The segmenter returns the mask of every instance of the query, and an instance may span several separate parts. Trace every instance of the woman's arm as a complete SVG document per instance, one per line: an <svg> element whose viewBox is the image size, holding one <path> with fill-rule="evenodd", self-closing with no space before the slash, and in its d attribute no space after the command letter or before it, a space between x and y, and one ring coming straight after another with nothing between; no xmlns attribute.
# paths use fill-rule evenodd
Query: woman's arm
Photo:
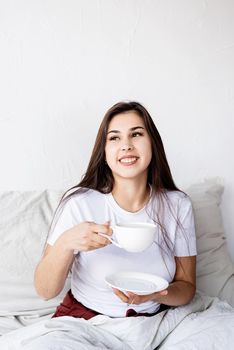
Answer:
<svg viewBox="0 0 234 350"><path fill-rule="evenodd" d="M100 232L111 235L112 231L108 224L100 225L89 222L84 222L64 232L57 240L53 246L47 245L42 258L35 271L34 279L34 283L37 293L44 299L48 300L58 295L63 288L70 269L74 261L74 250L81 251L88 251L104 247L105 246L110 243L109 240L96 233Z"/></svg>
<svg viewBox="0 0 234 350"><path fill-rule="evenodd" d="M155 300L160 303L162 303L166 305L175 306L183 305L189 303L193 298L195 294L196 288L196 256L189 256L187 257L175 257L176 265L176 273L173 282L169 286L167 290L168 293L165 295L155 295Z"/></svg>
<svg viewBox="0 0 234 350"><path fill-rule="evenodd" d="M44 299L48 300L56 296L60 293L63 288L68 274L74 260L74 256L73 252L68 250L64 249L62 244L60 244L60 240L58 239L54 246L52 246L47 244L42 258L36 268L34 276L34 282L35 288L39 296Z"/></svg>
<svg viewBox="0 0 234 350"><path fill-rule="evenodd" d="M153 293L149 295L140 296L130 292L126 294L114 288L115 293L123 302L131 304L140 304L150 300L153 300L161 304L172 306L177 306L186 304L190 302L193 298L195 294L196 288L196 256L188 256L186 257L175 257L176 265L176 271L175 276L173 281L166 290L159 292Z"/></svg>

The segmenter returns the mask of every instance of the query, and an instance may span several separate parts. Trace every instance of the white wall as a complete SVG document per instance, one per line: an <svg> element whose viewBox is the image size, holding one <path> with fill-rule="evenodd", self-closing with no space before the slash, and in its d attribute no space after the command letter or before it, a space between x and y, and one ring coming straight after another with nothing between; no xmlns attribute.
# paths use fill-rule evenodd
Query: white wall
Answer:
<svg viewBox="0 0 234 350"><path fill-rule="evenodd" d="M17 189L21 190L51 188L65 188L78 182L86 167L98 125L105 111L114 103L123 99L135 99L141 102L149 109L161 133L174 177L178 185L184 187L203 178L218 176L224 179L225 189L222 207L230 251L234 261L234 165L232 153L234 146L233 132L234 128L234 2L230 0L125 0L37 0L0 0L0 157L1 163L0 190Z"/></svg>

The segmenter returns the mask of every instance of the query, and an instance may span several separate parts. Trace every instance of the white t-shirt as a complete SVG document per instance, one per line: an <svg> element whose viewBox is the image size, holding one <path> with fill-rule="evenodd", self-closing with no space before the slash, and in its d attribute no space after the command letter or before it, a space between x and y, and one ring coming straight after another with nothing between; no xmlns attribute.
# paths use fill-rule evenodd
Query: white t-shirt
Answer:
<svg viewBox="0 0 234 350"><path fill-rule="evenodd" d="M128 252L112 244L106 246L106 247L86 252L79 252L76 256L72 267L71 290L75 298L85 306L98 312L113 317L124 317L129 306L121 301L114 293L110 287L105 283L105 277L110 274L120 271L133 271L149 273L158 275L164 278L170 283L173 279L175 272L175 261L174 256L189 256L196 255L196 243L193 212L189 197L182 193L177 191L168 191L167 195L170 205L171 211L165 201L164 213L165 213L163 221L170 239L173 252L169 251L162 238L162 230L159 225L157 226L154 244L144 251L139 253L134 253ZM77 194L72 196L62 207L49 235L48 242L52 246L63 232L84 221L90 221L99 224L103 224L109 220L112 226L120 222L145 222L154 223L152 215L159 210L158 197L153 194L145 207L138 211L133 213L125 210L118 205L111 193L107 194L103 194L94 190L87 190L87 192ZM131 304L131 308L138 312L144 312L153 313L159 308L159 304L152 301L149 301L138 305ZM178 218L180 223L182 225L178 225Z"/></svg>

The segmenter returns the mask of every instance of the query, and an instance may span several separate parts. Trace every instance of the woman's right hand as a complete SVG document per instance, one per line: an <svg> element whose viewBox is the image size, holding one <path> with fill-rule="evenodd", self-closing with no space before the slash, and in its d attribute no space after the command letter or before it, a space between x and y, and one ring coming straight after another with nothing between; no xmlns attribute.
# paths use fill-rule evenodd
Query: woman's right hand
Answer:
<svg viewBox="0 0 234 350"><path fill-rule="evenodd" d="M83 222L64 232L60 237L55 244L60 245L63 249L71 251L89 251L104 247L111 243L108 239L101 236L97 233L103 233L109 236L113 235L112 234L112 230L109 225L109 223L102 224L97 224L93 222Z"/></svg>

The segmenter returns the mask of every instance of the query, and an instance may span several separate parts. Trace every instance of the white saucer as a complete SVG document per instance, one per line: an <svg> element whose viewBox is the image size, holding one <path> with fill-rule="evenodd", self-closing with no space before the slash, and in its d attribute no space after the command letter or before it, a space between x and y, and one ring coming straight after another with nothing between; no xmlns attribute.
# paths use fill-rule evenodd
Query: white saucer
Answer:
<svg viewBox="0 0 234 350"><path fill-rule="evenodd" d="M137 272L127 271L123 271L106 276L105 280L108 285L122 291L127 291L132 292L139 295L145 295L160 291L166 289L168 286L168 282L164 279L158 276L151 274Z"/></svg>

